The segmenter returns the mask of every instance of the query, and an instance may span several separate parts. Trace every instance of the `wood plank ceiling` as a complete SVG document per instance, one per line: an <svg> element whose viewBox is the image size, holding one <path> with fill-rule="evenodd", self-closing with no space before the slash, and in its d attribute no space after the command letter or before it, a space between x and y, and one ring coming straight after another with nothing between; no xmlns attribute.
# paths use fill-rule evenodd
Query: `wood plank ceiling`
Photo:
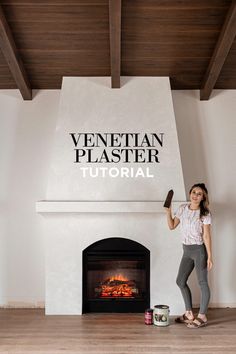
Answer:
<svg viewBox="0 0 236 354"><path fill-rule="evenodd" d="M119 75L126 76L170 76L172 89L201 89L201 99L208 99L213 88L222 89L236 89L236 0L100 0L0 0L2 12L12 37L12 42L16 51L15 60L22 63L25 79L29 81L31 88L38 89L60 89L63 76L112 76L113 82L113 87L119 87ZM7 89L20 88L14 74L13 56L7 57L4 21L0 19L0 85L0 89ZM119 8L121 8L121 15L119 18ZM121 18L121 33L119 33ZM20 78L20 85L24 79Z"/></svg>

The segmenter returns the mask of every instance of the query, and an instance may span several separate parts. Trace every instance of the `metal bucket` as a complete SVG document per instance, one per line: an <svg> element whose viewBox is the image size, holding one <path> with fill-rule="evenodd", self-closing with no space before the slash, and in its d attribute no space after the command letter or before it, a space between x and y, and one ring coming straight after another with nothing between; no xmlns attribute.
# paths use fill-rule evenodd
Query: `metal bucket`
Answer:
<svg viewBox="0 0 236 354"><path fill-rule="evenodd" d="M167 305L156 305L155 307L154 305L153 319L154 325L159 326L168 326L169 324L169 311L170 313L169 306Z"/></svg>

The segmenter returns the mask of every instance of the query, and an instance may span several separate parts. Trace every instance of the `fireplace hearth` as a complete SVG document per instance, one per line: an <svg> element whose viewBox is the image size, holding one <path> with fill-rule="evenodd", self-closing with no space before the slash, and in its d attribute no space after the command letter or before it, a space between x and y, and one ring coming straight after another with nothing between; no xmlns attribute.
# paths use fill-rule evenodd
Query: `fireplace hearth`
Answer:
<svg viewBox="0 0 236 354"><path fill-rule="evenodd" d="M88 247L83 252L83 313L94 312L142 312L150 306L150 253L148 249L139 243L126 238L107 238L96 242Z"/></svg>

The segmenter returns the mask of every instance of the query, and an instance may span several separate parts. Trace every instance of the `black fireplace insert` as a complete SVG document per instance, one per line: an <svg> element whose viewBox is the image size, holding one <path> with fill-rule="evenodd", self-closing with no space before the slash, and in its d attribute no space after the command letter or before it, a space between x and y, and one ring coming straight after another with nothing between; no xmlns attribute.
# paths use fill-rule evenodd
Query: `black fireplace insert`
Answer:
<svg viewBox="0 0 236 354"><path fill-rule="evenodd" d="M103 239L87 247L83 252L83 313L94 312L144 312L145 309L150 307L150 251L145 247L139 243L129 239L116 237L118 238L111 238Z"/></svg>

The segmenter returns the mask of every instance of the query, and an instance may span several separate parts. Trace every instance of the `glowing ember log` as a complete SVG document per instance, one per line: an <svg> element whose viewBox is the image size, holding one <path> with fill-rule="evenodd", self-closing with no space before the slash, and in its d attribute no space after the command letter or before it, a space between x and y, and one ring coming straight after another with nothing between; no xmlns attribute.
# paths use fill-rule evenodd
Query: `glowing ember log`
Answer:
<svg viewBox="0 0 236 354"><path fill-rule="evenodd" d="M129 280L125 277L120 274L111 277L100 283L98 287L95 288L95 292L97 296L102 297L124 297L128 298L134 297L138 295L138 290L136 286L135 281L131 280Z"/></svg>

